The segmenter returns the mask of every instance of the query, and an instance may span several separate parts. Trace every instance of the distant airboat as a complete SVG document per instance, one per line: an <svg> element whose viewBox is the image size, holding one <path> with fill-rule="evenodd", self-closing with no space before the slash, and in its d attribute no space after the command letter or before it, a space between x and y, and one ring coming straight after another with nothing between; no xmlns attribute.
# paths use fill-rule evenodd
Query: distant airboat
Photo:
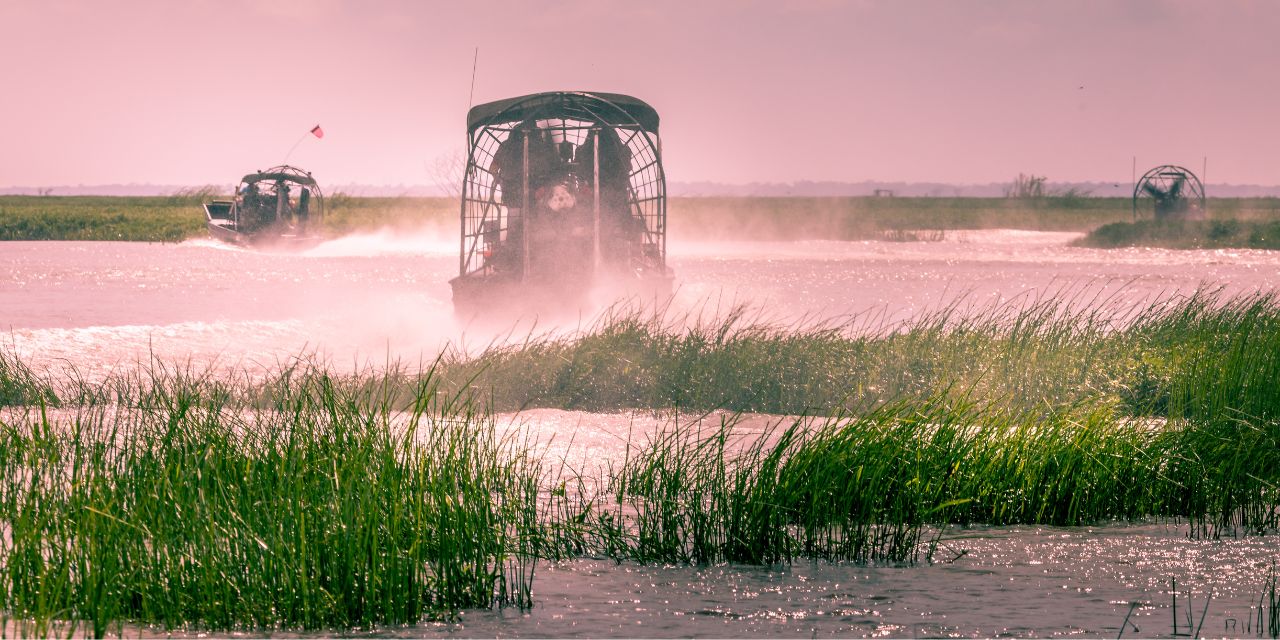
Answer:
<svg viewBox="0 0 1280 640"><path fill-rule="evenodd" d="M1184 219L1199 219L1205 217L1205 197L1203 185L1198 177L1188 169L1173 165L1162 165L1147 171L1135 184L1133 195L1133 215L1135 220L1141 217L1150 217L1157 221Z"/></svg>
<svg viewBox="0 0 1280 640"><path fill-rule="evenodd" d="M502 308L545 308L577 302L597 285L607 283L634 295L669 295L673 276L666 263L666 193L656 110L641 100L620 94L573 92L549 92L501 100L471 108L467 122L469 148L461 195L461 245L458 277L451 280L455 309L467 314Z"/></svg>
<svg viewBox="0 0 1280 640"><path fill-rule="evenodd" d="M319 241L319 222L324 214L323 195L316 181L309 172L287 165L281 165L265 170L245 175L238 186L233 200L216 200L204 204L208 230L214 239L240 244L269 244L302 245L313 244Z"/></svg>

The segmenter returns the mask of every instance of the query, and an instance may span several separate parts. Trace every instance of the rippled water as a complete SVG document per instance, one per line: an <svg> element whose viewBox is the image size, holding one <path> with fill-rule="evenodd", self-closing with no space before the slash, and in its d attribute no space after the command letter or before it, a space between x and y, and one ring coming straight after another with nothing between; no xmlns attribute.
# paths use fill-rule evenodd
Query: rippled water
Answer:
<svg viewBox="0 0 1280 640"><path fill-rule="evenodd" d="M1179 618L1209 603L1202 634L1254 636L1243 629L1267 566L1280 555L1274 538L1192 542L1181 528L1150 524L1079 529L984 528L947 531L942 563L913 567L865 567L804 563L786 567L649 567L590 560L539 567L533 611L468 611L457 624L378 630L387 635L662 636L817 636L1061 635L1114 636L1135 601L1128 636L1169 636L1173 631L1169 578L1179 580ZM337 365L429 358L449 340L484 345L494 336L453 318L447 281L457 270L456 244L430 236L372 235L343 238L299 254L258 253L200 240L174 244L50 242L0 242L0 339L36 366L71 366L89 376L152 357L224 366L271 367L280 359L315 350ZM1066 246L1077 234L987 231L949 233L941 243L842 242L671 244L671 263L677 275L676 309L709 312L746 302L778 323L854 317L870 325L904 321L953 302L976 306L1044 296L1072 296L1080 303L1131 306L1204 287L1220 287L1228 294L1274 289L1280 281L1280 252L1246 251L1090 250ZM576 466L617 456L628 430L653 428L659 419L645 414L596 414L540 410L508 418L545 441L556 435L545 455L566 457Z"/></svg>
<svg viewBox="0 0 1280 640"><path fill-rule="evenodd" d="M1245 632L1260 580L1276 551L1274 541L1259 538L1213 542L1187 540L1182 529L1157 525L1117 526L1089 529L1027 528L980 528L948 530L945 557L937 564L908 567L864 567L802 561L787 567L648 567L599 561L577 561L540 569L535 585L536 606L530 611L470 611L458 623L405 629L402 634L476 635L583 636L621 635L655 637L752 635L794 637L1116 636L1132 607L1127 637L1172 637L1171 577L1176 578L1179 595L1179 633L1188 633L1188 611L1205 636L1254 636Z"/></svg>

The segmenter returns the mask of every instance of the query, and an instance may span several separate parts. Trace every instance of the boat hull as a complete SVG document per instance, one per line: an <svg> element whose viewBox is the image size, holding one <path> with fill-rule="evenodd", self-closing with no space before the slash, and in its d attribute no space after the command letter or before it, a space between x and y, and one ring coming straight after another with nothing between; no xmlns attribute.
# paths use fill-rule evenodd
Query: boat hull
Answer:
<svg viewBox="0 0 1280 640"><path fill-rule="evenodd" d="M674 278L669 271L664 274L599 279L587 282L577 281L522 281L517 278L501 277L490 274L471 274L450 279L455 313L461 319L491 318L502 319L524 315L552 316L564 314L575 315L585 308L618 301L630 301L645 305L650 304L661 305L672 295Z"/></svg>
<svg viewBox="0 0 1280 640"><path fill-rule="evenodd" d="M211 221L206 225L211 237L216 240L245 247L305 249L316 246L324 241L324 237L309 235L300 235L285 233L272 233L268 230L252 233L243 233Z"/></svg>

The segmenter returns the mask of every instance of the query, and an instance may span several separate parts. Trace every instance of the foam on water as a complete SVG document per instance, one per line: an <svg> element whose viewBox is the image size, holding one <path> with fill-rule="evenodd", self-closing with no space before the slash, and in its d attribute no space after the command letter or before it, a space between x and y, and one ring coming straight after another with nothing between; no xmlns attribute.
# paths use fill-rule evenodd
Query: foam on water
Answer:
<svg viewBox="0 0 1280 640"><path fill-rule="evenodd" d="M459 247L457 239L453 237L445 237L438 233L428 230L400 230L384 229L377 232L352 234L324 242L314 248L304 251L302 255L319 258L332 257L366 257L390 255L445 255L456 256Z"/></svg>

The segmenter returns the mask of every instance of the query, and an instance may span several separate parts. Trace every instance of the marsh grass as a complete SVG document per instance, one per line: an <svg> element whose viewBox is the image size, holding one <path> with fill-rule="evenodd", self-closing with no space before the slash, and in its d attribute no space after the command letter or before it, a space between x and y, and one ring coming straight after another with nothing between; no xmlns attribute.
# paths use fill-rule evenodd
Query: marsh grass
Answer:
<svg viewBox="0 0 1280 640"><path fill-rule="evenodd" d="M1159 247L1175 249L1249 249L1280 250L1280 220L1253 220L1232 218L1194 221L1164 221L1144 220L1133 222L1115 222L1101 226L1075 242L1077 246L1100 248L1138 247Z"/></svg>
<svg viewBox="0 0 1280 640"><path fill-rule="evenodd" d="M0 240L94 240L165 242L178 242L191 238L207 237L202 203L211 199L231 197L212 187L202 187L164 196L136 197L81 196L0 196ZM423 226L456 229L457 201L446 198L359 198L336 194L326 202L326 214L323 222L324 232L335 236L359 230L373 231L384 228L418 228Z"/></svg>
<svg viewBox="0 0 1280 640"><path fill-rule="evenodd" d="M1014 198L922 197L905 198L853 197L734 197L672 198L670 202L670 225L672 236L680 241L727 240L876 240L917 231L931 233L941 230L992 229L1088 232L1106 224L1132 222L1131 198L1084 197L1075 192L1038 197ZM1280 198L1215 198L1209 200L1208 208L1214 219L1237 219L1259 223L1280 221Z"/></svg>
<svg viewBox="0 0 1280 640"><path fill-rule="evenodd" d="M92 383L64 371L57 380L0 350L0 384L11 404L0 416L0 611L42 634L77 628L98 636L123 623L222 630L347 629L416 622L471 607L530 605L536 560L597 556L645 563L780 563L798 558L903 563L931 559L949 524L1074 525L1154 518L1188 522L1195 537L1268 534L1280 527L1280 403L1272 385L1280 367L1280 305L1269 293L1224 299L1210 291L1156 302L1138 311L1112 312L1093 298L1027 300L1001 307L944 309L902 327L858 332L845 325L776 326L740 308L720 317L672 317L620 309L586 331L447 355L423 371L395 366L341 376L304 357L266 378L219 374L155 360ZM544 405L597 410L641 408L690 412L654 432L628 434L621 455L592 472L554 465L526 431L496 429L492 409ZM738 418L747 411L778 414L764 430L745 430Z"/></svg>
<svg viewBox="0 0 1280 640"><path fill-rule="evenodd" d="M812 240L933 239L940 230L1005 228L1050 231L1088 231L1104 225L1131 221L1131 204L1128 198L1097 198L1062 195L1035 198L717 197L681 197L669 199L671 237L684 241L729 240ZM0 240L113 240L174 242L206 235L201 202L219 195L220 187L200 187L165 196L143 197L68 196L0 196ZM455 198L411 197L360 197L334 191L327 194L324 227L332 235L382 229L432 228L448 235L456 233L459 207ZM1209 208L1213 215L1260 223L1280 221L1280 199L1272 198L1211 199Z"/></svg>
<svg viewBox="0 0 1280 640"><path fill-rule="evenodd" d="M120 197L74 196L67 197L1 196L0 201L0 240L118 240L160 242L175 242L204 233L205 219L198 202L166 197Z"/></svg>
<svg viewBox="0 0 1280 640"><path fill-rule="evenodd" d="M1277 398L1267 381L1280 373L1276 341L1280 339L1280 312L1274 295L1262 294L1223 301L1211 290L1158 301L1137 310L1121 308L1092 294L1019 300L1006 304L972 308L954 304L900 326L822 323L772 324L740 307L711 318L618 307L587 328L574 333L534 335L474 352L453 351L442 360L439 371L447 386L475 385L486 390L497 410L543 407L590 410L678 407L693 411L713 409L780 414L825 414L859 409L893 398L934 394L950 388L1000 404L1019 407L1062 406L1084 401L1118 402L1127 415L1169 417L1222 415L1231 410L1261 418L1275 415Z"/></svg>
<svg viewBox="0 0 1280 640"><path fill-rule="evenodd" d="M670 205L671 231L674 237L686 241L709 240L881 240L888 234L925 230L935 230L1009 228L1046 231L1085 231L1104 224L1128 219L1131 215L1129 201L1121 198L1022 198L902 197L888 198L866 197L709 197L705 198L672 198Z"/></svg>
<svg viewBox="0 0 1280 640"><path fill-rule="evenodd" d="M933 559L946 524L1077 526L1152 518L1190 521L1192 536L1205 537L1273 532L1280 503L1273 453L1259 451L1256 440L1229 447L1205 446L1214 428L1188 422L1175 429L1119 418L1112 407L1091 404L1032 413L941 395L892 401L859 414L779 422L759 433L735 431L732 417L711 425L698 422L668 428L641 442L629 442L624 462L609 471L607 490L590 512L606 556L658 563L779 563L799 557L836 561L907 563Z"/></svg>
<svg viewBox="0 0 1280 640"><path fill-rule="evenodd" d="M44 404L58 407L59 401L58 395L53 387L33 371L27 363L8 350L0 348L0 407Z"/></svg>
<svg viewBox="0 0 1280 640"><path fill-rule="evenodd" d="M1280 578L1277 573L1277 566L1274 560L1268 571L1266 579L1258 597L1256 615L1252 622L1251 627L1257 630L1259 634L1273 639L1280 638L1280 587Z"/></svg>
<svg viewBox="0 0 1280 640"><path fill-rule="evenodd" d="M709 430L686 428L663 432L628 454L626 462L611 475L615 511L608 524L627 523L631 530L616 529L621 556L649 562L718 562L777 563L799 557L858 562L912 562L933 556L943 524L972 522L1070 525L1146 516L1161 511L1155 488L1143 482L1160 457L1147 447L1155 437L1148 429L1118 425L1104 409L1047 415L1017 414L940 396L892 402L860 415L779 424L760 434L733 433L728 422Z"/></svg>
<svg viewBox="0 0 1280 640"><path fill-rule="evenodd" d="M156 388L134 389L132 406L86 406L60 421L41 409L0 424L0 518L5 536L0 551L0 608L43 629L62 621L85 621L97 636L121 620L172 628L190 625L211 629L352 628L415 622L462 608L529 604L533 567L531 530L541 474L536 460L524 456L516 443L499 439L491 419L468 398L436 393L428 374L411 404L395 406L378 386L360 391L321 371L295 372L267 410L238 405L200 381L163 378Z"/></svg>

